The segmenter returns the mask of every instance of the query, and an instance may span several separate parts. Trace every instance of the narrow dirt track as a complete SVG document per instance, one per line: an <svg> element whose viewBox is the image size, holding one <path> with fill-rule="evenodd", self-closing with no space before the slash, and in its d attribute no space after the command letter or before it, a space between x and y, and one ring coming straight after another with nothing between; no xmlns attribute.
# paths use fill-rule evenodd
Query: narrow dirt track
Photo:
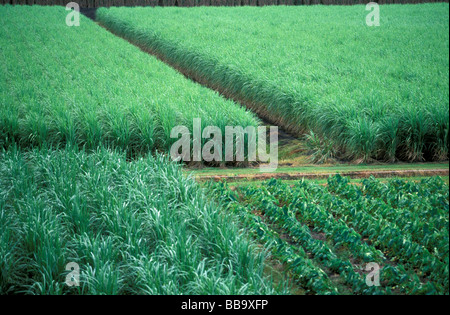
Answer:
<svg viewBox="0 0 450 315"><path fill-rule="evenodd" d="M334 172L318 173L271 173L232 175L233 176L227 175L196 176L195 179L202 182L211 180L216 181L220 181L225 180L229 182L238 181L245 181L252 180L250 181L266 180L274 178L277 179L289 180L310 179L326 179L330 176L339 174L353 179L366 178L373 176L377 178L402 177L439 176L449 176L449 169L434 169L432 170L407 170L367 171Z"/></svg>

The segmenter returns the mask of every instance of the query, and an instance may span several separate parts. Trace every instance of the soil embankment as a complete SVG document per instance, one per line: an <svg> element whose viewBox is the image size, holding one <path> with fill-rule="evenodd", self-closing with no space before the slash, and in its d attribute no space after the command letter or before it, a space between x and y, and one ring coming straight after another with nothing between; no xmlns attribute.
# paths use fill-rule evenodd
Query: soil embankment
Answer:
<svg viewBox="0 0 450 315"><path fill-rule="evenodd" d="M428 169L426 170L380 170L366 171L368 170L361 171L327 172L303 173L272 173L250 174L228 175L214 175L194 176L199 181L221 181L226 180L227 182L246 181L258 181L271 179L273 178L278 179L289 180L312 179L326 179L330 176L338 174L354 179L367 178L371 176L378 178L401 177L415 177L438 176L449 176L449 169Z"/></svg>

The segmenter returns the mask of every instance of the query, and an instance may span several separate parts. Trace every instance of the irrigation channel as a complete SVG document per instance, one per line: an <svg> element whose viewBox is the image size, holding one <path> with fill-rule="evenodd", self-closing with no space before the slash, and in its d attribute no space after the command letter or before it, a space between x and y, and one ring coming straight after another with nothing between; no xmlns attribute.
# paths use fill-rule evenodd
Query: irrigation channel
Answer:
<svg viewBox="0 0 450 315"><path fill-rule="evenodd" d="M186 173L191 175L201 182L211 181L246 182L262 181L272 178L287 180L297 180L302 179L323 180L334 174L339 174L354 179L367 178L371 176L378 178L400 177L405 178L420 178L434 176L443 176L448 182L449 172L449 166L448 161L443 163L380 163L357 165L347 161L338 160L331 164L317 165L311 163L309 155L300 136L292 133L273 121L261 112L255 112L254 107L248 100L242 99L231 94L224 89L196 75L196 73L168 61L164 56L139 45L130 40L115 33L100 23L96 21L96 14L97 8L80 8L80 12L113 34L125 40L173 68L190 80L215 91L225 98L233 101L253 111L266 126L278 126L278 145L280 154L279 167L276 172L268 173L260 173L259 167L254 165L237 167L205 168L198 165L185 167Z"/></svg>

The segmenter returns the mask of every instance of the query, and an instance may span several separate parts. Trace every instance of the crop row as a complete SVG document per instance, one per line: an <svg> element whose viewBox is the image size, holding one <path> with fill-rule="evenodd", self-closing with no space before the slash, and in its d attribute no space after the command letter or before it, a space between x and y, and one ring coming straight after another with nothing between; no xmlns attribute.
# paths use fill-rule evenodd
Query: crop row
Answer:
<svg viewBox="0 0 450 315"><path fill-rule="evenodd" d="M373 195L384 195L382 189L378 189L374 191L374 186L378 187L383 185L374 179L364 180L362 188L348 184L348 179L336 177L328 181L328 187L330 191L346 199L356 201L360 200L366 202L380 216L385 220L395 225L400 229L407 231L413 241L419 243L424 246L438 257L445 257L444 254L449 252L449 231L448 200L449 196L448 191L443 191L443 194L435 193L430 192L427 197L419 197L418 195L400 191L394 196L388 192L387 196L384 201L379 199ZM425 187L427 186L427 182L440 180L434 179L430 179L420 182ZM439 203L433 202L439 199ZM409 202L404 202L405 198ZM391 185L384 185L388 187Z"/></svg>
<svg viewBox="0 0 450 315"><path fill-rule="evenodd" d="M392 180L389 184L385 184L372 178L363 181L362 189L361 193L368 198L372 197L383 200L387 204L395 208L407 209L424 219L433 221L434 226L438 229L445 228L448 230L448 221L449 207L448 202L449 196L449 192L446 186L442 182L441 178L430 178L417 183L412 181L396 180ZM357 189L357 186L352 189Z"/></svg>
<svg viewBox="0 0 450 315"><path fill-rule="evenodd" d="M428 293L436 291L436 285L430 283L423 285L414 271L408 270L408 263L404 266L398 263L394 266L372 243L369 239L365 239L356 231L347 224L343 219L338 216L334 215L327 205L316 201L320 198L314 197L318 192L313 189L310 191L304 188L308 185L297 184L292 188L288 186L277 183L267 184L268 191L277 196L285 203L289 204L289 209L294 212L299 220L312 226L316 230L322 231L333 241L336 246L347 248L354 258L358 258L363 262L376 262L385 265L389 273L383 270L385 281L405 293ZM341 178L339 176L328 179L331 181L335 178Z"/></svg>
<svg viewBox="0 0 450 315"><path fill-rule="evenodd" d="M313 203L308 203L308 198L303 199L294 193L293 197L294 203L280 207L275 206L280 202L277 198L272 197L270 192L264 189L260 190L259 195L251 188L249 194L252 199L263 200L263 207L268 215L272 215L274 220L282 222L284 227L298 240L299 244L310 250L327 266L342 276L347 284L352 287L352 292L356 294L388 294L395 290L405 293L411 294L435 292L435 287L431 284L423 285L417 276L412 272L408 272L403 265L393 266L387 263L380 251L362 241L362 237L340 220L335 219L332 215L326 215L323 208L315 207ZM365 276L362 272L362 267L358 272L348 258L341 258L322 240L314 239L305 223L311 225L315 231L324 232L336 248L347 248L351 254L363 268L367 263L376 262L384 267L380 269L380 276L383 286L379 288L367 286ZM280 192L286 186L283 185L276 190ZM267 188L275 188L270 183ZM289 189L285 189L284 197Z"/></svg>
<svg viewBox="0 0 450 315"><path fill-rule="evenodd" d="M329 191L325 188L312 185L304 185L313 197L314 202L318 202L336 217L341 218L348 224L355 228L362 236L370 240L372 244L384 252L385 255L402 263L406 266L417 270L419 275L428 279L436 285L438 291L443 292L448 292L448 274L449 262L448 251L440 252L436 250L430 252L425 246L420 243L415 241L410 231L398 227L396 223L385 219L383 214L389 211L393 211L391 208L382 206L378 203L373 203L362 198L355 200L346 199L331 193L333 189L333 181L340 180L339 176L329 179ZM431 238L436 235L430 230Z"/></svg>
<svg viewBox="0 0 450 315"><path fill-rule="evenodd" d="M423 246L412 240L411 233L407 228L401 230L393 223L386 220L374 209L363 203L356 204L354 200L347 199L339 194L335 195L331 193L335 188L335 182L346 181L342 177L336 176L329 179L329 189L304 181L300 181L291 187L279 181L273 180L263 183L261 187L242 187L231 194L236 197L230 199L234 204L239 199L241 211L260 213L274 226L278 226L294 240L299 248L312 254L319 263L341 276L346 284L357 294L389 294L393 293L416 294L448 294L448 252L441 252L437 249L431 253ZM381 287L367 287L362 267L369 262L379 263L380 268ZM446 185L436 178L422 183L422 192L429 187L429 191L445 189ZM310 229L323 234L325 239L314 237ZM424 235L424 239L435 239L436 235L428 237ZM358 188L353 186L346 188L350 191ZM345 257L353 257L352 263ZM227 195L223 188L220 194Z"/></svg>
<svg viewBox="0 0 450 315"><path fill-rule="evenodd" d="M227 210L238 215L241 221L246 228L250 229L255 238L264 244L266 248L270 249L273 256L287 265L297 283L308 292L326 295L333 295L339 292L332 283L327 274L310 259L303 248L291 245L285 240L273 229L268 226L257 214L253 213L252 209L241 204L239 196L231 191L226 184L219 183L212 186L213 196L226 205Z"/></svg>
<svg viewBox="0 0 450 315"><path fill-rule="evenodd" d="M338 273L345 279L345 283L351 286L353 293L358 294L364 293L369 294L379 294L380 292L377 287L371 287L367 286L364 276L354 270L353 265L346 259L342 259L335 254L328 244L321 240L314 239L308 227L302 224L296 219L295 214L287 206L279 207L275 204L278 200L273 200L262 190L249 189L246 193L246 198L250 197L250 202L252 206L258 209L274 223L279 225L288 232L288 233L299 245L312 254L315 258L332 271Z"/></svg>

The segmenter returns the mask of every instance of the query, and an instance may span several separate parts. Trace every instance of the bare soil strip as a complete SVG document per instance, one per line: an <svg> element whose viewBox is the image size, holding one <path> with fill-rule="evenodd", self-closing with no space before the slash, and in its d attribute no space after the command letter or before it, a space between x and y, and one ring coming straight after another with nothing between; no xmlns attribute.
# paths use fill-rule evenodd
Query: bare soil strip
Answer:
<svg viewBox="0 0 450 315"><path fill-rule="evenodd" d="M199 181L221 181L226 180L227 182L242 181L249 181L266 180L274 178L277 179L289 180L312 179L325 179L333 175L339 174L353 179L366 178L373 176L377 178L400 177L439 176L449 176L449 169L431 169L427 170L385 170L361 171L337 172L315 173L272 173L250 174L230 175L226 175L194 176Z"/></svg>
<svg viewBox="0 0 450 315"><path fill-rule="evenodd" d="M96 14L97 8L80 8L80 13L84 14L87 17L94 21L96 20Z"/></svg>

